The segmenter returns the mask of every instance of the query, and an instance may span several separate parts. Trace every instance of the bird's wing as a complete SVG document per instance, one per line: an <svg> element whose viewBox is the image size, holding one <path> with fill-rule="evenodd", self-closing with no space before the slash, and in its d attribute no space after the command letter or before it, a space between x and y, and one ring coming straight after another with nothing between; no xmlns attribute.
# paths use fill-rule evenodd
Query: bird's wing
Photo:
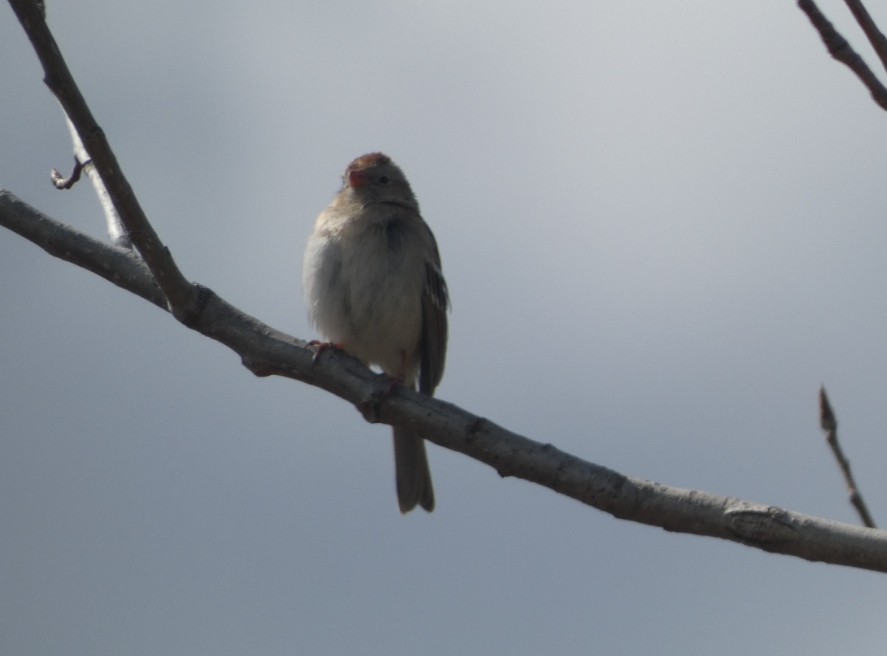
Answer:
<svg viewBox="0 0 887 656"><path fill-rule="evenodd" d="M421 368L419 378L419 388L422 393L431 395L443 376L448 334L447 313L449 305L447 286L442 274L439 256L434 238L428 229L428 234L432 242L434 259L425 263L425 281L422 298Z"/></svg>

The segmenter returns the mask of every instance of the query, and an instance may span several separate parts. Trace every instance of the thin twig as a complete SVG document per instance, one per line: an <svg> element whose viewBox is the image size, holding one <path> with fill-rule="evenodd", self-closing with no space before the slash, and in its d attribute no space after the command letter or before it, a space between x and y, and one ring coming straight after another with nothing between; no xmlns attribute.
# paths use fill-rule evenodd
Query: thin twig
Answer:
<svg viewBox="0 0 887 656"><path fill-rule="evenodd" d="M620 518L659 527L669 531L715 537L766 551L887 573L887 532L839 523L748 501L667 486L622 474L562 452L554 446L530 440L446 402L420 394L402 386L387 394L375 407L374 419L386 424L404 426L443 447L460 452L494 468L502 477L516 477L538 484ZM258 375L279 375L321 387L361 408L368 399L379 399L378 388L387 383L343 351L326 350L315 359L315 352L302 341L284 334L233 307L208 289L200 288L205 307L192 328L236 351L244 365ZM85 267L120 286L157 303L154 281L144 267L133 268L134 258L125 251L94 240L31 209L8 193L0 191L0 225L6 226L60 258Z"/></svg>
<svg viewBox="0 0 887 656"><path fill-rule="evenodd" d="M113 204L134 245L163 290L172 313L186 325L194 321L194 316L200 309L199 290L185 279L166 247L162 243L147 218L123 172L102 130L94 118L71 74L37 4L32 0L8 0L31 42L44 70L44 81L57 98L76 130L107 190Z"/></svg>
<svg viewBox="0 0 887 656"><path fill-rule="evenodd" d="M887 89L878 79L864 61L852 48L844 37L840 35L829 20L822 14L813 0L798 0L799 8L806 13L810 21L817 30L827 49L833 58L849 67L869 90L875 102L883 109L887 110Z"/></svg>
<svg viewBox="0 0 887 656"><path fill-rule="evenodd" d="M109 192L101 177L93 165L89 154L82 142L80 136L70 118L66 115L66 121L72 141L75 163L74 169L68 179L64 179L54 168L51 176L55 187L62 189L69 189L79 180L81 172L84 172L92 184L105 216L107 229L110 239L114 244L123 248L132 248L132 242L115 207Z"/></svg>
<svg viewBox="0 0 887 656"><path fill-rule="evenodd" d="M864 501L853 476L849 461L845 456L838 440L837 431L837 421L827 396L825 388L821 386L819 394L820 424L826 435L826 440L834 455L849 491L849 500L856 510L865 526L871 528L876 528L874 521Z"/></svg>
<svg viewBox="0 0 887 656"><path fill-rule="evenodd" d="M860 0L845 0L848 7L853 14L857 22L866 35L869 41L879 58L883 66L887 71L887 38L880 30Z"/></svg>
<svg viewBox="0 0 887 656"><path fill-rule="evenodd" d="M70 190L80 179L84 168L90 161L82 162L75 154L74 161L74 165L71 174L66 177L57 169L53 168L51 172L51 181L56 188L60 190Z"/></svg>

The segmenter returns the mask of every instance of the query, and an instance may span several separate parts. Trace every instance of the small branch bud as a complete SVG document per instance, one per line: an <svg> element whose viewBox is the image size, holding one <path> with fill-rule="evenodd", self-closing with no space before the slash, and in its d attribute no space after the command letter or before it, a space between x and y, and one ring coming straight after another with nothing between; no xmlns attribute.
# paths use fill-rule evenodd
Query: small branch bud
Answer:
<svg viewBox="0 0 887 656"><path fill-rule="evenodd" d="M51 172L51 179L54 186L60 190L66 190L70 189L79 181L84 168L91 162L88 160L82 163L76 155L74 158L74 166L70 175L66 179L57 169L53 168Z"/></svg>

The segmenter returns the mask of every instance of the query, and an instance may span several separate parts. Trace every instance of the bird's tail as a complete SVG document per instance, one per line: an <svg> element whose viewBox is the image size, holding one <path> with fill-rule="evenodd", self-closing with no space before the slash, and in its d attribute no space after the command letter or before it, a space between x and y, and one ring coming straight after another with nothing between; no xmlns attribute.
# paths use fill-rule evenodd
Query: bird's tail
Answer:
<svg viewBox="0 0 887 656"><path fill-rule="evenodd" d="M401 513L407 513L419 505L426 511L431 512L434 508L435 503L430 471L423 439L403 429L395 427L393 432L394 436L394 445L396 480L396 485L399 505Z"/></svg>

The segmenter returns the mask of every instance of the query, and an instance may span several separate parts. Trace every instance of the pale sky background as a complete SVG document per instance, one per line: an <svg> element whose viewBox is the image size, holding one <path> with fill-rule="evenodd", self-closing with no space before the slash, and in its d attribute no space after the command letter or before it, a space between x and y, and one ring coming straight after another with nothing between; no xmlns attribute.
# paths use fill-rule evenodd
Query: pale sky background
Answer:
<svg viewBox="0 0 887 656"><path fill-rule="evenodd" d="M438 395L514 430L627 474L857 523L817 423L817 389L827 384L856 474L877 521L887 525L887 117L848 70L831 60L806 18L791 0L632 2L214 2L50 1L50 26L155 227L187 275L258 318L301 338L312 338L300 292L301 253L315 216L335 194L344 165L361 153L383 149L405 169L438 240L453 302L448 363ZM231 352L90 273L52 258L14 234L0 233L0 654L16 655L553 654L881 654L887 641L887 578L627 523L434 446L429 449L439 509L401 517L396 508L389 430L366 424L351 405L292 380L253 378ZM49 168L70 166L71 149L63 119L12 11L0 4L0 66L2 71L0 184L51 216L100 237L104 223L89 184L61 193L49 185ZM875 62L840 1L821 4L870 62Z"/></svg>

